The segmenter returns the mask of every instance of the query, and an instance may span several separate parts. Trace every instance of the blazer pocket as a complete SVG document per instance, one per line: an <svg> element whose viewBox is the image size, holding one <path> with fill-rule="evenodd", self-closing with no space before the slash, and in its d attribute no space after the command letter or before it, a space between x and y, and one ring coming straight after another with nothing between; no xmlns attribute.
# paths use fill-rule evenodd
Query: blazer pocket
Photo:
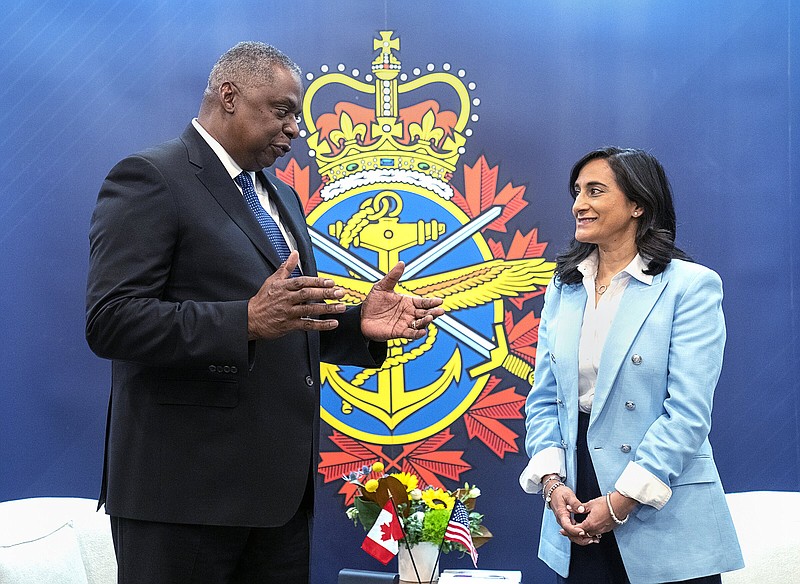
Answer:
<svg viewBox="0 0 800 584"><path fill-rule="evenodd" d="M164 379L159 384L157 399L160 405L182 405L232 408L238 406L239 396L239 382L234 380L216 380Z"/></svg>
<svg viewBox="0 0 800 584"><path fill-rule="evenodd" d="M679 487L696 484L717 482L719 480L718 473L715 463L711 457L707 455L694 456L679 477L673 480L670 485L672 489ZM638 520L647 521L659 511L656 508L648 505L642 505L634 513Z"/></svg>
<svg viewBox="0 0 800 584"><path fill-rule="evenodd" d="M672 487L684 485L700 483L715 482L719 480L717 468L711 456L705 455L699 455L692 458L692 459L681 474L672 481Z"/></svg>

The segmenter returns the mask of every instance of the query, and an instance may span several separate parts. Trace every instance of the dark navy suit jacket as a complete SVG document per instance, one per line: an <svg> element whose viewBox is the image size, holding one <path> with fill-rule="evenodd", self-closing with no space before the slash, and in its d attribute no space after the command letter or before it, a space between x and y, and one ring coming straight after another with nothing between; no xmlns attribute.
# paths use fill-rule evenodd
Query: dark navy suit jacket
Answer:
<svg viewBox="0 0 800 584"><path fill-rule="evenodd" d="M91 223L86 335L93 352L113 362L101 501L111 515L143 520L182 523L247 526L273 526L285 523L296 511L317 461L320 357L329 362L374 367L385 357L385 343L370 343L360 334L360 309L354 308L339 316L340 326L332 332L294 332L273 340L247 341L247 303L281 262L219 158L190 124L180 138L124 159L111 170L101 189ZM304 275L316 275L316 267L299 197L290 187L272 177L268 189L297 245Z"/></svg>

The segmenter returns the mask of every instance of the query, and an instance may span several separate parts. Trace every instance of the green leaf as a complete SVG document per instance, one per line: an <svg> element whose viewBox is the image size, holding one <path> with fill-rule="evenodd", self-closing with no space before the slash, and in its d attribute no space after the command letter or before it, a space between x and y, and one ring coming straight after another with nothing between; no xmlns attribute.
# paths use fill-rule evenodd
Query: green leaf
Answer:
<svg viewBox="0 0 800 584"><path fill-rule="evenodd" d="M370 501L366 501L358 497L354 501L354 505L358 511L358 518L365 530L368 531L372 528L382 509L375 503Z"/></svg>

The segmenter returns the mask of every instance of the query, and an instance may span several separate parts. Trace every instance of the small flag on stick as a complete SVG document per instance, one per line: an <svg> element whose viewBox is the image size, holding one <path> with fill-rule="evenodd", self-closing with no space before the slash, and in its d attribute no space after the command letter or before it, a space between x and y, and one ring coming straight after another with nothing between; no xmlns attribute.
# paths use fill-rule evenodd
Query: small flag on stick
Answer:
<svg viewBox="0 0 800 584"><path fill-rule="evenodd" d="M444 536L444 540L451 541L463 545L469 552L475 567L477 568L477 559L478 555L471 536L468 511L462 502L457 499L452 510L450 520L446 528Z"/></svg>
<svg viewBox="0 0 800 584"><path fill-rule="evenodd" d="M392 502L390 498L384 506L372 527L367 534L361 546L363 550L385 565L398 553L398 542L403 536L403 531Z"/></svg>

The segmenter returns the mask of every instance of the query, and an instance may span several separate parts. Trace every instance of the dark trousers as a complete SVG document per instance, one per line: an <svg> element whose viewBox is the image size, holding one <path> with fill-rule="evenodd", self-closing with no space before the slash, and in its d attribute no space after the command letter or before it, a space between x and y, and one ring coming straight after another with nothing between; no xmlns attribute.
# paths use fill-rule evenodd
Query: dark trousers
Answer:
<svg viewBox="0 0 800 584"><path fill-rule="evenodd" d="M613 531L604 534L598 543L582 546L572 543L570 565L568 579L557 575L557 584L630 584ZM579 419L577 455L576 497L583 502L599 497L604 494L600 492L586 439L590 416L580 412ZM721 584L721 575L714 575L683 581L688 584ZM576 521L581 522L585 516L575 514Z"/></svg>
<svg viewBox="0 0 800 584"><path fill-rule="evenodd" d="M280 583L303 584L309 582L311 511L310 497L306 497L295 515L284 526L260 528L176 524L142 521L112 516L111 525L118 566L118 584L261 584Z"/></svg>

